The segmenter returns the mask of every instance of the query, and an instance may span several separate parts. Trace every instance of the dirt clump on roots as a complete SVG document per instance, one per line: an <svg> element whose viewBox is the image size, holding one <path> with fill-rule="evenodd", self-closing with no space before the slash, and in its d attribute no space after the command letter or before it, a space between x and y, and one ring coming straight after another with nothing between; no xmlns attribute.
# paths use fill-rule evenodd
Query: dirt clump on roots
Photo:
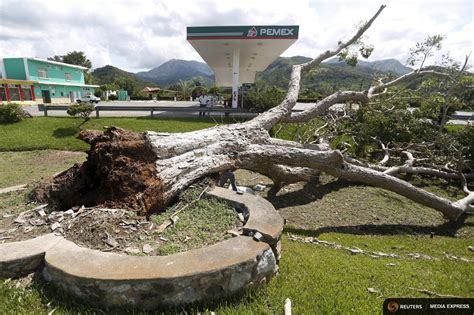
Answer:
<svg viewBox="0 0 474 315"><path fill-rule="evenodd" d="M37 202L44 203L57 210L67 210L75 206L83 205L87 207L100 206L111 208L131 209L141 215L147 215L161 211L165 208L162 192L162 185L156 177L156 170L155 165L156 157L145 137L145 133L140 133L128 131L115 127L109 127L104 131L87 130L80 133L77 137L91 145L90 149L87 153L87 160L81 165L76 165L48 180L42 181L33 192L32 196Z"/></svg>

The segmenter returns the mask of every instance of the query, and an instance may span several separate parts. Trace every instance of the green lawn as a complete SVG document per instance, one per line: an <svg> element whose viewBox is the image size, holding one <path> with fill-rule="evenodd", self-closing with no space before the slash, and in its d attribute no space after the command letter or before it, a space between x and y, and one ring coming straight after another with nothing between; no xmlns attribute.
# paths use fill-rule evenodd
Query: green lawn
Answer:
<svg viewBox="0 0 474 315"><path fill-rule="evenodd" d="M375 259L368 256L354 255L344 251L291 241L283 237L283 256L280 266L280 273L265 287L255 292L249 292L240 297L200 307L193 306L186 310L190 313L203 310L214 311L218 314L282 314L284 300L289 297L292 301L294 314L370 314L381 313L381 307L385 297L425 297L427 296L409 288L425 289L442 294L452 294L467 297L473 297L474 279L472 264L441 259L437 261L406 259L380 258ZM15 288L16 282L0 284L0 296L4 302L0 304L0 313L28 313L47 314L50 310L55 309L55 314L83 313L94 310L44 284L38 283L27 289ZM410 236L402 237L345 236L332 233L318 236L319 238L334 241L346 245L366 244L369 249L381 249L389 244L398 248L403 244L413 244L413 250L422 253L435 253L442 258L442 249L449 248L451 253L466 256L466 247L473 241L448 238L423 239L415 240ZM401 249L390 249L391 253L401 253ZM370 293L367 288L372 288L381 293ZM107 313L113 310L102 310ZM393 262L394 266L386 265ZM183 311L179 309L171 311Z"/></svg>
<svg viewBox="0 0 474 315"><path fill-rule="evenodd" d="M166 310L172 313L206 311L214 311L218 314L282 314L286 297L292 300L294 314L368 314L381 313L382 302L388 297L429 297L411 288L423 289L446 295L474 297L474 253L467 248L474 245L474 217L458 225L447 223L436 211L416 204L403 197L381 189L356 185L322 176L320 181L306 185L296 184L285 188L271 201L290 225L285 226L280 272L268 285L254 292L248 292L238 297L202 306L191 306L185 309ZM0 314L47 314L53 310L55 314L100 313L126 312L126 310L106 310L93 308L40 281L27 285L24 280L0 281ZM35 148L86 150L86 145L75 139L72 133L58 138L58 129L74 126L79 120L68 118L36 118L13 125L1 125L0 151L23 151ZM57 151L33 151L29 152L0 152L0 187L21 183L54 173L72 164L77 157L66 160L50 158ZM131 118L101 118L87 123L84 128L101 128L108 124L135 130L186 131L214 125L213 121L190 119L179 120ZM354 255L345 250L291 241L285 233L290 233L299 237L314 237L350 247L357 247L364 250L398 254L401 258L373 258L367 255ZM415 177L414 183L449 198L456 199L460 197L458 186L440 181L425 181ZM24 207L24 192L5 194L0 199L0 222L4 213L17 213ZM235 174L241 184L250 184L266 180L240 171ZM410 252L432 256L433 260L408 258ZM470 262L450 259L446 254L467 258ZM35 170L39 157L47 166ZM378 293L370 293L367 288L374 288ZM37 141L29 138L37 132ZM21 167L8 167L17 164Z"/></svg>
<svg viewBox="0 0 474 315"><path fill-rule="evenodd" d="M41 179L45 174L50 175L62 171L75 163L84 161L86 155L82 152L59 151L51 150L36 150L32 151L12 152L0 152L0 175L0 188L16 185L29 183Z"/></svg>
<svg viewBox="0 0 474 315"><path fill-rule="evenodd" d="M93 118L79 127L83 119L67 117L36 117L13 124L0 124L0 151L20 151L46 149L85 151L89 146L85 143L75 138L81 129L101 129L107 126L115 126L135 131L145 131L147 130L165 132L169 132L192 131L214 126L218 124L234 122L233 118L228 118L223 120L219 118L186 118L176 119L140 117L134 118L110 117L97 119Z"/></svg>

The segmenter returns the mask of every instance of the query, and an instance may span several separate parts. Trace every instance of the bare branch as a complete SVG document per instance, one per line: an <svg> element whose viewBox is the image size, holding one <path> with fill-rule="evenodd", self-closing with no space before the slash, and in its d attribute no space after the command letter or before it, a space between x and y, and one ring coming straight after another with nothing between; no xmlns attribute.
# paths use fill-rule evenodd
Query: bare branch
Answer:
<svg viewBox="0 0 474 315"><path fill-rule="evenodd" d="M376 91L385 90L390 87L406 82L409 82L417 78L428 75L433 75L450 78L452 77L449 74L435 71L433 70L424 70L422 71L413 71L397 78L389 82L385 83L380 83L376 85L369 88L368 93L368 97L371 98L379 96L385 93L383 92L376 95Z"/></svg>
<svg viewBox="0 0 474 315"><path fill-rule="evenodd" d="M326 143L308 143L302 144L297 142L274 138L270 138L266 141L268 144L282 146L292 148L298 148L314 150L319 151L325 151L329 150L329 145Z"/></svg>
<svg viewBox="0 0 474 315"><path fill-rule="evenodd" d="M384 157L378 164L379 166L383 166L388 162L390 157L389 150L389 143L386 145L381 141L375 137L370 137L374 140L380 144L384 153Z"/></svg>
<svg viewBox="0 0 474 315"><path fill-rule="evenodd" d="M459 77L462 73L463 72L465 71L468 64L469 59L471 54L471 51L469 54L465 56L465 60L463 65L458 73L458 75Z"/></svg>
<svg viewBox="0 0 474 315"><path fill-rule="evenodd" d="M332 50L328 50L322 53L317 57L309 62L293 66L289 84L289 87L285 98L280 105L269 110L248 122L250 124L257 125L267 130L280 121L291 114L291 110L296 103L299 93L301 74L301 70L308 70L318 65L325 60L336 55L344 49L356 42L370 27L386 6L382 4L375 15L361 27L359 29L353 37L344 42L339 42L337 47Z"/></svg>
<svg viewBox="0 0 474 315"><path fill-rule="evenodd" d="M461 172L459 172L459 175L461 179L463 191L467 194L469 195L469 194L473 193L473 192L469 190L467 183L467 181L465 175Z"/></svg>
<svg viewBox="0 0 474 315"><path fill-rule="evenodd" d="M462 214L471 209L471 204L474 200L474 194L455 202L449 200L438 196L415 186L405 181L390 175L364 167L358 166L344 162L343 157L338 151L328 151L320 152L312 150L293 148L288 148L270 145L250 145L245 152L240 154L240 162L244 165L263 158L267 164L282 164L303 167L315 168L325 172L336 177L348 180L367 184L383 188L397 193L423 205L430 207L443 213L445 217L455 220Z"/></svg>
<svg viewBox="0 0 474 315"><path fill-rule="evenodd" d="M408 174L425 175L437 177L452 180L457 180L460 178L459 174L449 169L445 170L447 171L426 167L413 167L399 166L396 173L391 173L391 175L404 174ZM384 172L390 169L389 167L382 166L368 163L361 161L349 156L345 155L344 156L345 161L351 164L372 169L377 171ZM468 173L462 175L467 179L474 179L474 173Z"/></svg>
<svg viewBox="0 0 474 315"><path fill-rule="evenodd" d="M344 49L356 42L371 26L375 20L380 14L386 6L382 4L374 16L362 26L354 36L345 42L340 42L337 47L333 50L329 50L319 55L317 58L302 65L306 70L320 64L323 61L338 54Z"/></svg>
<svg viewBox="0 0 474 315"><path fill-rule="evenodd" d="M325 98L317 103L313 106L299 113L293 113L289 116L284 119L284 122L300 122L307 121L322 114L332 106L339 103L344 103L348 101L355 101L365 103L369 100L366 92L347 91L341 92L339 91Z"/></svg>
<svg viewBox="0 0 474 315"><path fill-rule="evenodd" d="M406 161L404 166L408 167L412 167L415 161L415 160L412 154L408 151L403 151L401 152L405 154L406 156L407 154L407 161Z"/></svg>
<svg viewBox="0 0 474 315"><path fill-rule="evenodd" d="M383 173L389 175L393 175L402 172L402 170L412 168L413 164L414 164L415 160L413 156L410 152L406 151L403 151L401 152L407 155L407 160L403 166L399 166L391 167L383 172Z"/></svg>
<svg viewBox="0 0 474 315"><path fill-rule="evenodd" d="M343 168L335 169L332 172L328 171L329 174L340 178L363 183L375 186L389 190L406 197L414 201L439 211L444 214L444 216L450 219L455 220L462 214L469 210L470 212L470 205L474 200L474 194L470 194L471 198L465 198L455 202L449 200L435 195L420 188L418 188L407 182L390 175L380 172L351 164L346 163Z"/></svg>

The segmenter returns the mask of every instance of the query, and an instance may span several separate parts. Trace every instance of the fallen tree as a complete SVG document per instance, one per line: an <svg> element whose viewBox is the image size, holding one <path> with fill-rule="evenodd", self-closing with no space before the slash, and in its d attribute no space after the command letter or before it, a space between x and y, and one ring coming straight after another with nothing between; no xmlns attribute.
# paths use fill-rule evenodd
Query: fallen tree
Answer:
<svg viewBox="0 0 474 315"><path fill-rule="evenodd" d="M278 123L307 121L324 113L335 103L354 102L363 105L382 94L388 87L426 75L446 75L435 71L419 69L389 82L380 82L365 91L340 91L326 97L307 110L299 113L291 113L298 97L302 71L308 71L327 59L337 55L358 41L385 8L381 6L374 16L357 30L356 34L346 41L341 41L334 49L325 51L310 62L293 66L287 94L281 104L246 122L220 126L192 132L180 133L159 133L155 132L135 133L112 127L103 132L83 131L79 137L91 145L87 160L83 165L74 167L58 175L50 182L45 182L36 189L36 199L49 202L62 209L77 205L111 204L134 209L145 214L161 211L175 199L178 194L193 183L209 175L228 169L239 168L258 172L273 180L275 193L280 187L299 181L307 181L314 175L322 171L338 178L379 187L392 191L441 212L448 219L455 220L465 213L474 212L474 193L469 191L463 175L455 175L462 179L467 197L454 202L416 187L395 176L402 171L416 173L416 167L409 163L397 169L391 169L381 166L377 167L360 162L326 146L317 144L304 144L272 138L268 131Z"/></svg>

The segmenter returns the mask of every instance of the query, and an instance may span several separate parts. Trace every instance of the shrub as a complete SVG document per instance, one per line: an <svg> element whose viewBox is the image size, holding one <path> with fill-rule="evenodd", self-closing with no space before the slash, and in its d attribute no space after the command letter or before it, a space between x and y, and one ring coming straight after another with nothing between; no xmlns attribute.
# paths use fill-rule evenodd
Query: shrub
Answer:
<svg viewBox="0 0 474 315"><path fill-rule="evenodd" d="M272 88L267 88L260 91L249 92L247 97L252 107L252 111L257 112L263 112L271 108L276 106L281 103L285 96L285 92L277 87L270 87Z"/></svg>
<svg viewBox="0 0 474 315"><path fill-rule="evenodd" d="M74 117L79 116L83 118L86 121L90 119L89 117L90 115L94 110L94 106L91 104L75 104L68 107L67 114Z"/></svg>
<svg viewBox="0 0 474 315"><path fill-rule="evenodd" d="M111 101L113 101L118 100L118 96L113 94L109 95L108 99Z"/></svg>
<svg viewBox="0 0 474 315"><path fill-rule="evenodd" d="M459 141L465 157L465 168L469 169L470 171L474 170L474 127L473 125L469 125L457 131L453 131L449 134L454 134L455 138Z"/></svg>
<svg viewBox="0 0 474 315"><path fill-rule="evenodd" d="M0 123L5 124L18 122L24 119L24 118L31 117L31 115L27 112L22 109L20 105L13 103L11 103L6 105L0 106Z"/></svg>
<svg viewBox="0 0 474 315"><path fill-rule="evenodd" d="M157 100L167 100L172 101L174 100L174 96L159 96L158 95Z"/></svg>
<svg viewBox="0 0 474 315"><path fill-rule="evenodd" d="M150 97L148 96L134 95L136 96L130 96L130 100L137 100L135 101L144 100L150 100Z"/></svg>

